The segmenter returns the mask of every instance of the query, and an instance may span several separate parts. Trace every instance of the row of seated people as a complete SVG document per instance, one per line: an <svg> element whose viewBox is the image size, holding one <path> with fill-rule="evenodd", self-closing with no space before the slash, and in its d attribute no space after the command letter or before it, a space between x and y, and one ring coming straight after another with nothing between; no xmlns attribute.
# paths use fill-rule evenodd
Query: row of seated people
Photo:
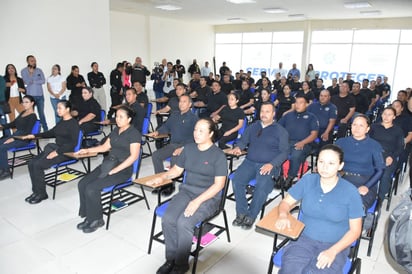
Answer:
<svg viewBox="0 0 412 274"><path fill-rule="evenodd" d="M239 142L239 148L234 150L240 149L244 146L249 145L249 153L244 163L248 165L247 161L251 160L253 163L253 157L267 157L264 161L258 160L255 164L255 170L251 176L266 176L266 180L270 179L278 172L280 165L288 156L288 149L290 141L288 137L290 134L287 129L287 124L294 124L292 123L283 124L282 119L279 124L273 122L275 111L273 104L267 103L261 106L260 116L261 122L255 123L247 128L244 135ZM125 130L129 128L134 114L129 113L128 109L120 108L117 112L117 116L116 120L118 127L117 136L116 134L116 130L112 132L105 144L96 148L89 149L86 151L102 152L112 148L112 151L116 151L116 144L122 147L123 151L129 153L128 157L116 155L114 158L116 160L110 160L110 156L108 161L114 161L106 166L104 165L98 167L91 175L84 178L79 185L80 196L85 195L82 199L80 214L81 216L86 217L85 221L79 224L78 228L82 229L85 232L92 232L104 224L100 215L97 213L99 206L101 211L101 205L95 202L97 196L100 197L100 188L96 187L96 184L84 182L95 182L107 176L111 176L118 173L124 169L131 165L130 161L135 158L132 154L132 146L140 145L140 140L135 140L134 138L139 139L139 133L131 132L133 136L129 142L122 142L118 139L114 142L115 136L119 138L120 134L119 131ZM72 126L64 125L59 129L56 128L52 130L56 136L56 147L51 146L42 153L40 158L43 165L31 167L37 159L32 161L29 167L30 171L34 170L41 175L39 171L44 172L40 169L47 163L50 164L57 157L64 157L58 149L59 145L65 144L69 146L71 142L62 142L63 135L69 135L68 132L75 132L74 127L78 127L78 123L72 118L71 113L70 104L64 101L58 104L58 111L63 119L58 125L59 126L69 121ZM195 136L194 141L199 144L201 141L209 140L214 136L211 132L210 128L215 127L215 123L213 127L208 120L203 120L199 123L203 125L202 129L196 129L196 124L194 128ZM203 200L199 198L200 205L195 203L187 205L179 206L185 210L177 215L184 214L189 217L196 213L198 206L202 205L202 202L216 196L216 192L209 192L208 194L213 196L203 195L207 191L204 191L197 197L208 198ZM33 181L37 176L32 176L33 194L28 197L27 201L32 204L40 202L48 197L44 190L42 194L43 187ZM303 118L299 121L302 121L310 127L314 125L314 122L308 123L305 120L311 119L312 115L308 113L306 118L306 116L297 117L304 112L308 102L304 97L297 97L297 113L296 118ZM234 225L239 225L247 229L251 227L254 221L254 217L246 215L242 217L240 213L234 222ZM186 150L186 148L190 148L194 146L190 144L184 147L182 157L178 157L178 162L182 158L184 159L186 154L199 156L199 152L196 150L194 154L190 149ZM177 251L171 252L168 251L168 244L166 244L166 255L171 253L173 267L181 265L183 260L173 259ZM234 184L235 193L240 207L241 199L240 197L245 193L239 190L237 195L236 190L237 180L235 175ZM354 120L354 125L359 120L367 124L362 127L367 129L362 137L367 139L366 134L368 127L366 118L359 117ZM178 163L177 167L170 172L174 177L184 169L178 167L186 165ZM254 206L259 209L261 204L259 206L259 194L254 198L255 202ZM303 150L302 143L296 146L296 143L292 145L294 150ZM317 136L316 125L314 130L310 130L311 139L312 138ZM362 174L348 171L348 175L360 176ZM213 157L206 161L201 160L203 164L211 163L213 158ZM93 200L91 196L94 196L94 202L90 201L91 205L86 205L88 199ZM87 186L91 186L89 190L80 188L80 186ZM43 133L42 137L54 135L49 132L47 134ZM193 156L189 159L187 159L188 162L193 164ZM247 183L249 179L241 177L240 179ZM273 182L271 188L265 188L264 193L273 187ZM196 132L204 139L200 138L201 137L196 138ZM248 210L253 211L252 209L253 201ZM239 170L249 170L246 168L239 168ZM123 161L118 161L119 157L125 160ZM294 126L300 128L300 127L295 122ZM197 145L198 150L203 146ZM28 140L34 136L27 136ZM261 196L266 199L267 194ZM382 154L381 156L381 163L383 163ZM209 141L208 142L206 147L209 148ZM270 157L275 155L276 159ZM189 166L184 168L190 170ZM176 169L180 171L175 174ZM379 148L379 145L372 147ZM67 151L72 151L72 147ZM221 164L219 160L215 162ZM204 172L204 167L200 169ZM215 191L220 189L215 187ZM200 163L197 168L202 166ZM89 215L88 210L92 211ZM183 96L182 98L187 98L187 96ZM187 267L187 261L184 267ZM66 131L62 129L66 127ZM196 220L191 220L189 221L193 222ZM247 205L242 205L247 208ZM123 125L121 122L123 118ZM281 126L282 124L286 129ZM92 188L93 184L95 189ZM224 167L226 165L220 165ZM197 180L193 180L195 183ZM178 250L178 253L182 250ZM275 136L278 138L273 138ZM266 163L266 161L271 163Z"/></svg>

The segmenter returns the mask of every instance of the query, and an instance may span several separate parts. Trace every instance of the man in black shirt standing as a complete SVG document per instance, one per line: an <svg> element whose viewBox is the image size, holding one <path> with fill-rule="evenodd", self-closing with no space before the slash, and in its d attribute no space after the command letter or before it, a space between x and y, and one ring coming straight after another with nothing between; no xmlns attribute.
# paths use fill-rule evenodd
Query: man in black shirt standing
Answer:
<svg viewBox="0 0 412 274"><path fill-rule="evenodd" d="M142 60L140 57L136 57L135 62L135 63L131 69L131 82L133 83L137 82L137 81L141 83L143 87L145 87L146 81L146 77L150 75L150 71L148 70L146 66L142 65Z"/></svg>
<svg viewBox="0 0 412 274"><path fill-rule="evenodd" d="M106 100L105 91L103 87L106 83L106 80L103 74L104 73L99 72L99 68L97 62L93 62L91 65L92 71L87 74L88 79L90 87L93 89L94 93L94 97L100 105L102 109L106 110L107 106L106 104Z"/></svg>
<svg viewBox="0 0 412 274"><path fill-rule="evenodd" d="M219 72L222 78L224 76L222 75L228 74L226 73L230 70L229 67L226 66L226 62L223 62L221 67L219 68Z"/></svg>
<svg viewBox="0 0 412 274"><path fill-rule="evenodd" d="M189 67L188 71L192 79L194 72L195 74L195 72L200 74L200 68L198 64L197 65L197 60L195 59L193 59L193 62Z"/></svg>
<svg viewBox="0 0 412 274"><path fill-rule="evenodd" d="M122 63L118 63L116 67L116 69L112 70L110 74L110 83L111 87L110 91L111 101L111 106L107 114L107 119L111 119L113 114L115 113L115 109L113 109L113 107L121 104L123 99L123 89L122 74L124 70L124 67Z"/></svg>
<svg viewBox="0 0 412 274"><path fill-rule="evenodd" d="M339 92L339 86L337 82L337 80L338 79L334 78L332 80L332 85L327 88L327 89L330 93L330 96L333 96L338 94Z"/></svg>
<svg viewBox="0 0 412 274"><path fill-rule="evenodd" d="M181 63L181 61L182 60L178 59L177 58L176 63L173 67L173 70L176 71L180 82L183 82L183 74L185 74L186 73L185 68Z"/></svg>

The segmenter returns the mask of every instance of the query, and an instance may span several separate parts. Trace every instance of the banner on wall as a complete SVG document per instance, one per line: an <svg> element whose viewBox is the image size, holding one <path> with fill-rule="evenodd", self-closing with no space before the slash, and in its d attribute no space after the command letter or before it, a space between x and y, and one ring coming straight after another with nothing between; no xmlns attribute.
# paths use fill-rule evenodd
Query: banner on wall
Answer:
<svg viewBox="0 0 412 274"><path fill-rule="evenodd" d="M316 71L316 73L319 73L319 77L323 79L324 80L332 80L333 78L337 78L337 79L341 77L346 80L346 76L349 72L352 76L352 80L356 82L361 82L364 80L362 79L374 80L379 76L383 77L386 75L382 73L356 72L340 71L339 71ZM254 76L260 76L261 72L264 71L266 72L268 77L273 78L274 78L277 71L277 68L266 68L252 67L248 67L244 70L247 71L251 71L253 77Z"/></svg>

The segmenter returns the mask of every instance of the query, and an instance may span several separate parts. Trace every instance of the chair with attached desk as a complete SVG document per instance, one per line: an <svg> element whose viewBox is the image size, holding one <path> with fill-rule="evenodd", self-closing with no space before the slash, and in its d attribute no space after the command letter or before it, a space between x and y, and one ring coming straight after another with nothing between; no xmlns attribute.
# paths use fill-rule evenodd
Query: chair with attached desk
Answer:
<svg viewBox="0 0 412 274"><path fill-rule="evenodd" d="M152 151L149 142L148 137L144 136L147 135L149 133L150 123L150 118L145 117L143 121L142 130L141 132L142 136L141 147L142 145L142 150L145 145L147 145L148 151L147 153L143 152L142 153L142 158L146 158L152 156Z"/></svg>
<svg viewBox="0 0 412 274"><path fill-rule="evenodd" d="M142 200L144 200L146 204L147 209L150 210L143 186L140 186L142 193L141 195L125 189L133 185L133 179L138 178L139 173L141 164L142 154L142 149L140 149L139 156L133 164L133 172L131 177L127 181L123 182L116 183L110 186L106 187L102 189L101 200L103 210L103 214L107 215L106 230L108 230L109 226L110 219L112 214L125 207L129 206ZM115 206L119 204L119 207Z"/></svg>
<svg viewBox="0 0 412 274"><path fill-rule="evenodd" d="M244 122L242 126L238 131L238 134L237 138L233 140L226 143L226 145L231 145L232 147L239 141L245 130L248 124L247 121L248 123L246 116L244 119Z"/></svg>
<svg viewBox="0 0 412 274"><path fill-rule="evenodd" d="M27 165L28 161L34 157L35 156L32 152L32 150L37 148L37 153L39 153L40 149L38 145L38 141L36 140L31 140L27 145L22 147L11 148L7 151L12 153L13 154L12 158L8 159L10 170L10 175L12 180L13 178L14 168L25 165ZM40 120L36 120L36 121L32 129L31 134L38 134L40 131ZM16 157L16 153L22 151L29 151L27 152L29 153L17 156Z"/></svg>
<svg viewBox="0 0 412 274"><path fill-rule="evenodd" d="M74 164L78 162L78 159L70 159L57 164L50 167L55 170L45 174L45 181L47 185L53 188L53 199L55 199L56 191L57 186L61 185L84 176L88 171L88 170L82 158L81 162L85 170L85 172L80 171L69 167L69 166ZM83 136L81 129L79 132L77 145L76 145L73 152L78 152L81 147ZM70 177L67 179L63 178L65 175Z"/></svg>
<svg viewBox="0 0 412 274"><path fill-rule="evenodd" d="M192 269L192 273L195 274L196 270L199 253L206 246L202 246L201 241L203 235L204 236L203 230L208 226L212 227L215 232L213 232L213 235L218 236L224 232L226 232L228 242L230 242L230 236L229 229L225 207L226 196L228 187L228 179L226 179L225 185L221 193L221 198L219 207L217 211L209 217L202 221L197 224L195 228L194 239L196 239L196 248L190 253L194 258ZM162 218L168 206L171 199L167 200L162 202L158 205L154 211L153 219L152 224L149 241L148 254L152 253L151 252L153 240L164 244L163 232L161 231L155 233L156 223L157 217ZM218 225L211 221L222 213L224 221L224 226Z"/></svg>
<svg viewBox="0 0 412 274"><path fill-rule="evenodd" d="M102 123L104 122L106 115L106 111L103 109L101 109L100 112L100 118L99 122L100 122L98 130L93 132L88 133L84 135L84 138L87 138L103 134L105 137L106 135L103 129L104 127L104 125Z"/></svg>
<svg viewBox="0 0 412 274"><path fill-rule="evenodd" d="M284 251L283 247L291 240L296 240L300 235L304 228L304 224L300 222L290 215L289 217L291 220L291 231L283 232L279 232L277 228L275 228L275 223L278 216L278 207L275 208L258 223L257 223L256 227L266 232L273 233L274 237L273 247L269 263L268 274L271 274L273 271L273 266L281 267L281 259ZM344 267L342 271L343 274L351 273L355 273L360 274L361 266L361 260L358 256L358 252L360 241L358 238L351 246L349 255L347 259ZM286 237L279 244L277 243L279 235ZM292 211L300 209L297 206Z"/></svg>

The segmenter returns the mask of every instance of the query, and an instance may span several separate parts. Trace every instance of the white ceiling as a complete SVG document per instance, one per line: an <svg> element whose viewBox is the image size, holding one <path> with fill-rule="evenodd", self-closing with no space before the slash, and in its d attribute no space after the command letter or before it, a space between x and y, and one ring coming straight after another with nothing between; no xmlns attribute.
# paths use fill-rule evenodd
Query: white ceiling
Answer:
<svg viewBox="0 0 412 274"><path fill-rule="evenodd" d="M244 4L238 5L230 3L224 0L110 0L110 6L111 10L163 17L180 20L205 23L213 25L234 24L227 18L243 18L245 23L279 22L304 20L348 19L371 18L381 18L412 17L412 0L367 0L373 7L357 9L348 9L343 6L343 2L357 2L365 0L258 0L253 4ZM161 4L171 4L181 6L182 10L172 11L165 11L157 9L154 7ZM283 14L268 14L262 11L265 8L283 8L289 10ZM373 11L378 9L381 15L366 16L361 14L360 11ZM304 14L304 18L289 18L290 14Z"/></svg>

